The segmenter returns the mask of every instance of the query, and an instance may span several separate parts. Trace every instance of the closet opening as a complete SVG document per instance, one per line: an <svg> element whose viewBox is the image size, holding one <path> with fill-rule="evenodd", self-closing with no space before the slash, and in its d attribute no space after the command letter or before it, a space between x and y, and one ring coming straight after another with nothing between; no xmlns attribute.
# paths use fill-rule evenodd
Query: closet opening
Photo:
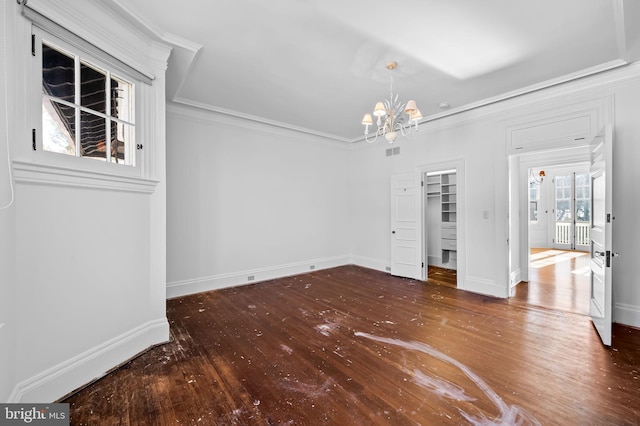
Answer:
<svg viewBox="0 0 640 426"><path fill-rule="evenodd" d="M458 251L458 183L456 168L443 170L429 171L424 174L425 202L424 226L426 237L425 249L427 264L427 278L452 287L457 287Z"/></svg>

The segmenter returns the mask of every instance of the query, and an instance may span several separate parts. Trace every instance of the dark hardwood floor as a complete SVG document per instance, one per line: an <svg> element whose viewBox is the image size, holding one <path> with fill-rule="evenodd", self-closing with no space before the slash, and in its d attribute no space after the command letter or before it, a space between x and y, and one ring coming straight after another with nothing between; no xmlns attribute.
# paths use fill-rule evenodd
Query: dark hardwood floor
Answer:
<svg viewBox="0 0 640 426"><path fill-rule="evenodd" d="M464 425L631 425L640 423L640 330L614 325L612 348L603 347L587 316L535 307L512 299L497 299L461 291L433 282L417 282L354 266L347 266L308 274L168 300L167 313L171 326L171 342L150 350L105 377L64 400L70 403L72 425Z"/></svg>

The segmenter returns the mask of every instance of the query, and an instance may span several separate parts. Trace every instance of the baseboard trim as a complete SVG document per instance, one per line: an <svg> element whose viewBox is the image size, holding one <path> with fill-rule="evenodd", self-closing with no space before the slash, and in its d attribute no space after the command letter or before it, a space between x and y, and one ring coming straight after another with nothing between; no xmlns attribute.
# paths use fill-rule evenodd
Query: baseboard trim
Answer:
<svg viewBox="0 0 640 426"><path fill-rule="evenodd" d="M511 272L510 277L510 294L513 289L518 285L518 283L522 281L522 270L519 268L514 271Z"/></svg>
<svg viewBox="0 0 640 426"><path fill-rule="evenodd" d="M355 265L384 272L390 273L390 264L388 260L384 260L373 258L366 257L362 256L351 256L351 263Z"/></svg>
<svg viewBox="0 0 640 426"><path fill-rule="evenodd" d="M639 306L620 303L616 303L614 306L613 319L614 317L615 322L633 327L640 328L640 308Z"/></svg>
<svg viewBox="0 0 640 426"><path fill-rule="evenodd" d="M507 290L504 286L500 286L494 281L476 277L466 276L464 281L465 285L465 290L476 293L502 298L508 297Z"/></svg>
<svg viewBox="0 0 640 426"><path fill-rule="evenodd" d="M166 317L145 323L106 342L42 372L28 379L17 384L8 402L44 403L54 401L94 380L103 376L118 365L150 347L169 340L169 325Z"/></svg>
<svg viewBox="0 0 640 426"><path fill-rule="evenodd" d="M227 274L223 274L167 283L167 299L179 297L202 292L243 285L251 284L262 281L305 273L315 270L321 270L346 265L351 263L351 257L346 255L312 260L288 264L242 271Z"/></svg>

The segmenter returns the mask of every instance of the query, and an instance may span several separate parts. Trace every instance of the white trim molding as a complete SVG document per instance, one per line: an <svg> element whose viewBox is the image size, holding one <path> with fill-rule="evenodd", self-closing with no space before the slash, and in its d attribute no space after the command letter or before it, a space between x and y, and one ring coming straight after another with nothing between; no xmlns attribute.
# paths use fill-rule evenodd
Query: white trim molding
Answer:
<svg viewBox="0 0 640 426"><path fill-rule="evenodd" d="M507 290L503 286L498 284L495 280L491 280L477 277L466 276L464 281L465 283L465 290L475 293L502 298L508 298Z"/></svg>
<svg viewBox="0 0 640 426"><path fill-rule="evenodd" d="M77 187L107 190L115 190L127 192L133 192L149 194L153 193L158 182L154 180L144 179L139 177L108 174L69 168L58 166L14 160L13 164L15 181L21 183Z"/></svg>
<svg viewBox="0 0 640 426"><path fill-rule="evenodd" d="M65 0L29 0L27 7L33 10L121 61L149 78L154 79L160 68L163 72L172 48L150 38L140 27L122 19L110 2L95 0L87 0L80 2ZM100 15L100 19L95 18Z"/></svg>
<svg viewBox="0 0 640 426"><path fill-rule="evenodd" d="M108 341L75 356L27 379L17 384L10 397L8 402L40 402L57 400L61 395L65 395L110 372L114 367L144 351L158 344L167 342L169 334L169 324L165 317L147 322Z"/></svg>
<svg viewBox="0 0 640 426"><path fill-rule="evenodd" d="M169 299L197 293L255 283L267 280L285 277L330 268L347 265L351 263L348 255L310 260L287 264L261 268L216 275L176 281L167 283L167 298Z"/></svg>
<svg viewBox="0 0 640 426"><path fill-rule="evenodd" d="M178 97L167 103L167 112L178 114L188 117L228 125L232 125L244 129L251 129L279 135L294 134L304 134L315 137L317 141L347 148L349 147L348 140L337 136L266 119L257 116L245 115L232 111L184 99Z"/></svg>
<svg viewBox="0 0 640 426"><path fill-rule="evenodd" d="M351 255L351 263L355 265L384 272L390 273L391 268L389 259L385 260L356 255Z"/></svg>
<svg viewBox="0 0 640 426"><path fill-rule="evenodd" d="M512 295L512 293L516 287L522 280L522 270L519 268L515 269L517 270L511 272L510 275L510 295Z"/></svg>
<svg viewBox="0 0 640 426"><path fill-rule="evenodd" d="M621 303L614 303L614 310L613 314L614 322L633 327L640 328L640 306L632 305Z"/></svg>

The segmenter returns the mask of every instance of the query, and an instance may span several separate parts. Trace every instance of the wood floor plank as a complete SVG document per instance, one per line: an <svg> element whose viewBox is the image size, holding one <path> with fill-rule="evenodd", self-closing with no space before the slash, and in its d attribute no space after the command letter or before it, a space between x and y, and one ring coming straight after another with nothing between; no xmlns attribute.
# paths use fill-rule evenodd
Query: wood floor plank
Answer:
<svg viewBox="0 0 640 426"><path fill-rule="evenodd" d="M619 425L640 423L640 330L614 325L612 348L602 346L587 316L529 306L516 300L497 299L457 290L448 286L394 277L353 265L275 280L168 300L167 313L171 327L171 342L146 352L119 369L68 398L73 425L197 425L331 425L534 424Z"/></svg>
<svg viewBox="0 0 640 426"><path fill-rule="evenodd" d="M542 248L531 248L530 252L531 260L529 267L529 281L520 283L516 286L514 299L524 301L528 304L587 315L589 314L590 285L589 278L589 264L590 260L588 252Z"/></svg>

